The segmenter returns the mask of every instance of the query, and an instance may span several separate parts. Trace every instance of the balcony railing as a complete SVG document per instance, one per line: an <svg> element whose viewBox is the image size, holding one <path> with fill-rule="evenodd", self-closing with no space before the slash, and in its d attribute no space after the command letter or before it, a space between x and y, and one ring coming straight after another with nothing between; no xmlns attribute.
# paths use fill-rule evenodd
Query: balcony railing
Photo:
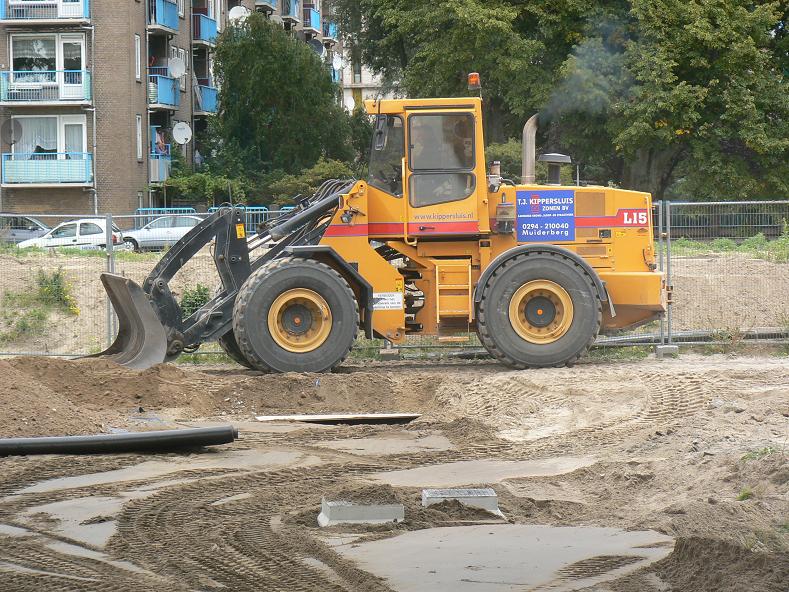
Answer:
<svg viewBox="0 0 789 592"><path fill-rule="evenodd" d="M92 154L77 152L64 152L62 153L6 153L2 155L2 183L18 185L47 184L89 184L93 181L92 170Z"/></svg>
<svg viewBox="0 0 789 592"><path fill-rule="evenodd" d="M51 103L86 102L91 100L91 77L90 72L82 70L59 70L57 71L12 71L0 72L0 102L19 103Z"/></svg>
<svg viewBox="0 0 789 592"><path fill-rule="evenodd" d="M207 16L200 14L193 14L193 36L195 41L200 41L211 44L214 44L218 33L216 20L212 19Z"/></svg>
<svg viewBox="0 0 789 592"><path fill-rule="evenodd" d="M176 1L166 0L149 0L149 24L155 26L164 27L177 33L179 26L178 8Z"/></svg>
<svg viewBox="0 0 789 592"><path fill-rule="evenodd" d="M218 109L218 89L205 85L198 85L196 88L196 98L195 111L209 113L216 113Z"/></svg>
<svg viewBox="0 0 789 592"><path fill-rule="evenodd" d="M169 153L170 145L167 145L167 154L163 154L151 153L149 156L149 167L150 171L149 180L150 183L164 183L170 176L172 160Z"/></svg>
<svg viewBox="0 0 789 592"><path fill-rule="evenodd" d="M89 0L0 0L0 20L19 21L42 21L75 20L85 21L90 19L90 11Z"/></svg>
<svg viewBox="0 0 789 592"><path fill-rule="evenodd" d="M338 28L336 23L332 21L328 20L324 20L323 25L323 29L322 33L325 40L338 40Z"/></svg>
<svg viewBox="0 0 789 592"><path fill-rule="evenodd" d="M161 105L176 108L180 105L180 88L178 79L165 75L167 68L149 68L153 73L148 75L148 102L152 105Z"/></svg>
<svg viewBox="0 0 789 592"><path fill-rule="evenodd" d="M304 29L313 31L316 33L321 33L321 21L320 12L313 8L305 8L303 11L303 25Z"/></svg>
<svg viewBox="0 0 789 592"><path fill-rule="evenodd" d="M282 0L282 13L281 15L283 19L297 22L301 21L300 10L300 5L299 0Z"/></svg>

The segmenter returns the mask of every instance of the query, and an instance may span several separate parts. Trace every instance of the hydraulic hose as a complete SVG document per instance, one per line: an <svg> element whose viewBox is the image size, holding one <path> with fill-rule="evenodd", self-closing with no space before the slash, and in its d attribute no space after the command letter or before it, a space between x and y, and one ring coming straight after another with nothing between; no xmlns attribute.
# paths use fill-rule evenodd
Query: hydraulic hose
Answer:
<svg viewBox="0 0 789 592"><path fill-rule="evenodd" d="M304 210L297 213L268 231L272 239L276 241L283 239L295 230L305 224L316 220L329 211L337 207L339 196L344 192L348 191L353 187L353 183L332 181L324 184L314 198L314 202ZM328 195L324 194L329 191Z"/></svg>
<svg viewBox="0 0 789 592"><path fill-rule="evenodd" d="M82 436L22 438L0 439L0 456L44 454L99 454L129 452L160 451L232 443L238 436L238 430L232 426L220 426L218 427L182 429L159 431Z"/></svg>

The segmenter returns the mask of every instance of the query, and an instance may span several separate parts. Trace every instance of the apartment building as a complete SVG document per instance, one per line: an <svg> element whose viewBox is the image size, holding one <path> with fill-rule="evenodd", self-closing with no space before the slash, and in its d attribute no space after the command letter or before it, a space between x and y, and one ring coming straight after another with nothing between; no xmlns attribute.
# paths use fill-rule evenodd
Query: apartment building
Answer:
<svg viewBox="0 0 789 592"><path fill-rule="evenodd" d="M218 90L211 74L216 37L227 24L231 10L237 6L261 12L316 48L331 62L333 48L339 39L330 14L323 14L320 0L305 3L295 0L0 0L0 211L51 213L126 213L141 207L169 205L162 184L171 174L172 162L178 152L189 166L201 159L195 133L205 129L207 117L218 110ZM193 132L190 140L178 144L172 130L181 121Z"/></svg>

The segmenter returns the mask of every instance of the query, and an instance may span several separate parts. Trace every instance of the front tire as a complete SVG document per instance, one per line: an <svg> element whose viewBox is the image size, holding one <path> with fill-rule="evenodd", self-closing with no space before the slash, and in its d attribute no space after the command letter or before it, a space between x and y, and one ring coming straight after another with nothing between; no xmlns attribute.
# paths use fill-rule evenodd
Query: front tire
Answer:
<svg viewBox="0 0 789 592"><path fill-rule="evenodd" d="M326 372L340 364L349 353L358 331L359 319L358 306L353 293L345 279L329 266L314 260L295 257L285 257L268 263L253 273L240 289L234 308L233 329L241 354L256 369L263 371L288 372Z"/></svg>
<svg viewBox="0 0 789 592"><path fill-rule="evenodd" d="M599 333L602 317L602 309L593 278L575 261L561 254L547 251L533 251L515 257L503 263L484 285L478 312L478 335L489 353L508 366L519 369L571 365L586 353Z"/></svg>

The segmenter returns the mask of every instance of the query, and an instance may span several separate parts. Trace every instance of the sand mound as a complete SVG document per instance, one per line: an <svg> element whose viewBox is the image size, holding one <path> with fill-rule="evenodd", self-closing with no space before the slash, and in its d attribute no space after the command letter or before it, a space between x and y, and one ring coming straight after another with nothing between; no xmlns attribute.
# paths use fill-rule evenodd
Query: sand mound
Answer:
<svg viewBox="0 0 789 592"><path fill-rule="evenodd" d="M52 435L80 435L101 432L102 428L100 421L89 412L76 406L66 397L56 392L15 368L13 364L7 361L0 361L0 437L22 437Z"/></svg>

